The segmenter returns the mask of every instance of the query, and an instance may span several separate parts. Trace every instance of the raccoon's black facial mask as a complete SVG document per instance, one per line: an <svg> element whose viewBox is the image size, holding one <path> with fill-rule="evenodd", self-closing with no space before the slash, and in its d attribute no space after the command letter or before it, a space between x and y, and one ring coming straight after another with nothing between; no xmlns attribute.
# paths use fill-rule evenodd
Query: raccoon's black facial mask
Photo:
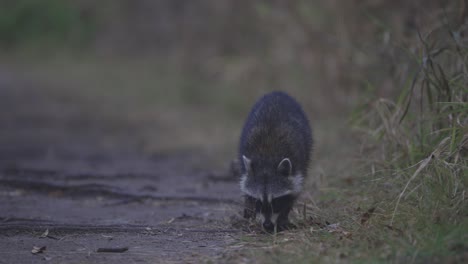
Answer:
<svg viewBox="0 0 468 264"><path fill-rule="evenodd" d="M273 213L281 213L285 208L289 208L289 207L292 203L294 199L295 198L291 195L286 195L281 197L280 197L272 199L272 200L271 204L273 209Z"/></svg>
<svg viewBox="0 0 468 264"><path fill-rule="evenodd" d="M262 201L262 200L251 197L250 198L255 200L256 202L255 206L257 214L258 213L262 213L263 215L272 214L278 214L280 213L291 204L294 199L295 198L291 195L287 195L275 198L270 202L266 200Z"/></svg>

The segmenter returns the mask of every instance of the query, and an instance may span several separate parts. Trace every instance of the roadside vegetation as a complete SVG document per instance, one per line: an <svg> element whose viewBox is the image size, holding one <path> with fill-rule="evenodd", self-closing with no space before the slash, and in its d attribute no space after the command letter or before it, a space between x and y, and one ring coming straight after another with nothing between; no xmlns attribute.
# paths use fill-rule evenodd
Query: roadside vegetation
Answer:
<svg viewBox="0 0 468 264"><path fill-rule="evenodd" d="M251 249L249 257L267 263L365 262L374 263L462 263L468 261L468 202L467 198L468 176L468 45L466 20L457 20L458 9L441 9L434 12L433 23L416 28L404 42L399 39L391 39L393 33L389 27L375 17L368 17L383 30L384 41L377 51L383 60L376 61L374 68L391 69L375 78L371 76L363 81L363 91L360 95L360 102L354 109L349 121L354 136L361 142L349 172L341 171L344 175L338 176L318 191L319 195L313 199L304 198L302 207L297 205L296 221L300 226L298 230L272 236L267 242L259 243L256 239L246 238L245 244L257 249ZM391 92L385 97L380 96L384 85L390 85Z"/></svg>

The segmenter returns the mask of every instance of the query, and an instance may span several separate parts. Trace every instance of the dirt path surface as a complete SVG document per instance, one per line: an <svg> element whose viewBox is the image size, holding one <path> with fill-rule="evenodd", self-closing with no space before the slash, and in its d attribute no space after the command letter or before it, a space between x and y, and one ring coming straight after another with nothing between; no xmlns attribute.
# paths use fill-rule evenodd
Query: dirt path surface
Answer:
<svg viewBox="0 0 468 264"><path fill-rule="evenodd" d="M33 84L20 83L0 77L0 263L121 263L194 262L222 254L226 246L233 243L240 231L230 226L230 217L238 211L239 193L236 180L225 175L216 175L194 166L197 162L196 153L179 153L167 155L146 155L141 153L133 142L132 129L113 121L99 119L85 102L78 103L72 98L51 95ZM124 253L97 253L98 248L129 248ZM34 246L46 247L43 253L35 254L30 253ZM121 144L108 144L107 140L116 136Z"/></svg>

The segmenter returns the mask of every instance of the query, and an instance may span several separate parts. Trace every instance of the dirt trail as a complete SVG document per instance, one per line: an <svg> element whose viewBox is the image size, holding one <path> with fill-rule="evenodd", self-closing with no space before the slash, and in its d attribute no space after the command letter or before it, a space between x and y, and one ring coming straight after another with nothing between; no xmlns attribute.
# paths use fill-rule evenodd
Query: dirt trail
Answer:
<svg viewBox="0 0 468 264"><path fill-rule="evenodd" d="M102 262L106 263L167 262L192 261L221 255L226 246L234 242L240 231L230 226L230 217L238 211L239 193L236 180L225 175L215 175L193 166L197 161L193 153L182 153L167 155L144 155L124 139L135 140L130 134L122 138L121 145L109 147L106 142L116 128L116 124L96 118L86 105L81 105L69 98L52 96L32 84L20 83L0 77L0 263L36 263L44 260L48 263L65 263ZM121 253L97 253L97 248L128 247L128 251ZM44 253L32 255L33 246L46 246ZM47 237L40 237L46 230L50 231Z"/></svg>

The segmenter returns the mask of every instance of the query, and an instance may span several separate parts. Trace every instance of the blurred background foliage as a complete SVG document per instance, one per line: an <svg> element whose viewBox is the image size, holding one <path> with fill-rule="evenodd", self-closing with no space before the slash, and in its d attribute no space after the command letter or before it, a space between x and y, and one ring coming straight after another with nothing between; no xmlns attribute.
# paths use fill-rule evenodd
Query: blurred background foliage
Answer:
<svg viewBox="0 0 468 264"><path fill-rule="evenodd" d="M253 75L270 75L271 85L279 85L274 78L280 78L277 73L296 65L295 70L301 69L315 75L334 79L339 83L353 80L350 65L363 67L372 64L371 52L382 50L393 41L404 41L415 35L418 27L422 30L441 17L423 14L434 14L433 10L452 12L449 17L460 19L463 1L396 1L370 0L336 1L306 1L302 0L286 1L220 1L212 0L192 1L182 0L178 1L120 0L115 1L65 0L21 0L15 1L1 0L0 39L4 51L33 46L39 50L52 43L56 47L72 49L79 48L99 54L119 56L146 56L150 54L164 58L181 61L187 70L207 74L221 74L218 66L241 59L250 59L242 63L269 67L262 72L258 67L244 65L243 70ZM452 4L461 8L451 8Z"/></svg>
<svg viewBox="0 0 468 264"><path fill-rule="evenodd" d="M73 48L79 47L94 37L96 26L94 22L94 18L89 16L84 16L81 10L74 8L68 1L50 0L39 1L31 0L22 0L18 1L1 1L0 18L0 32L2 49L6 51L39 45L43 48L47 45L66 45Z"/></svg>
<svg viewBox="0 0 468 264"><path fill-rule="evenodd" d="M0 58L7 69L25 74L47 87L57 87L95 102L104 102L113 112L117 108L157 105L169 112L171 108L189 116L194 109L214 116L214 120L225 117L237 127L255 98L270 90L285 90L300 98L313 120L324 119L331 115L344 116L347 111L374 97L395 98L411 80L419 65L419 54L423 48L417 33L425 34L441 23L454 26L463 24L466 18L466 1L420 0L409 1L361 0L339 1L274 0L236 1L202 0L197 1L179 0L105 0L101 1L83 0L0 0ZM463 27L459 33L463 36L467 30ZM445 41L448 35L436 39Z"/></svg>
<svg viewBox="0 0 468 264"><path fill-rule="evenodd" d="M21 78L33 80L35 86L54 87L70 96L79 97L121 117L132 119L151 118L169 131L180 130L176 120L193 129L190 137L181 132L180 138L197 138L195 145L204 145L213 123L224 121L216 135L229 130L217 140L226 143L229 149L233 149L241 122L255 98L270 90L285 90L298 97L314 121L328 120L331 115L347 120L349 111L378 97L395 98L414 76L418 68L422 46L418 33L426 34L442 23L457 25L463 24L466 18L466 1L421 0L407 1L363 0L337 1L276 0L234 1L204 0L195 1L181 0L106 0L102 1L82 0L0 0L0 58L5 72L20 73ZM434 38L439 41L449 38L443 36ZM461 28L460 34L464 36L466 29ZM183 141L181 145L191 145Z"/></svg>

